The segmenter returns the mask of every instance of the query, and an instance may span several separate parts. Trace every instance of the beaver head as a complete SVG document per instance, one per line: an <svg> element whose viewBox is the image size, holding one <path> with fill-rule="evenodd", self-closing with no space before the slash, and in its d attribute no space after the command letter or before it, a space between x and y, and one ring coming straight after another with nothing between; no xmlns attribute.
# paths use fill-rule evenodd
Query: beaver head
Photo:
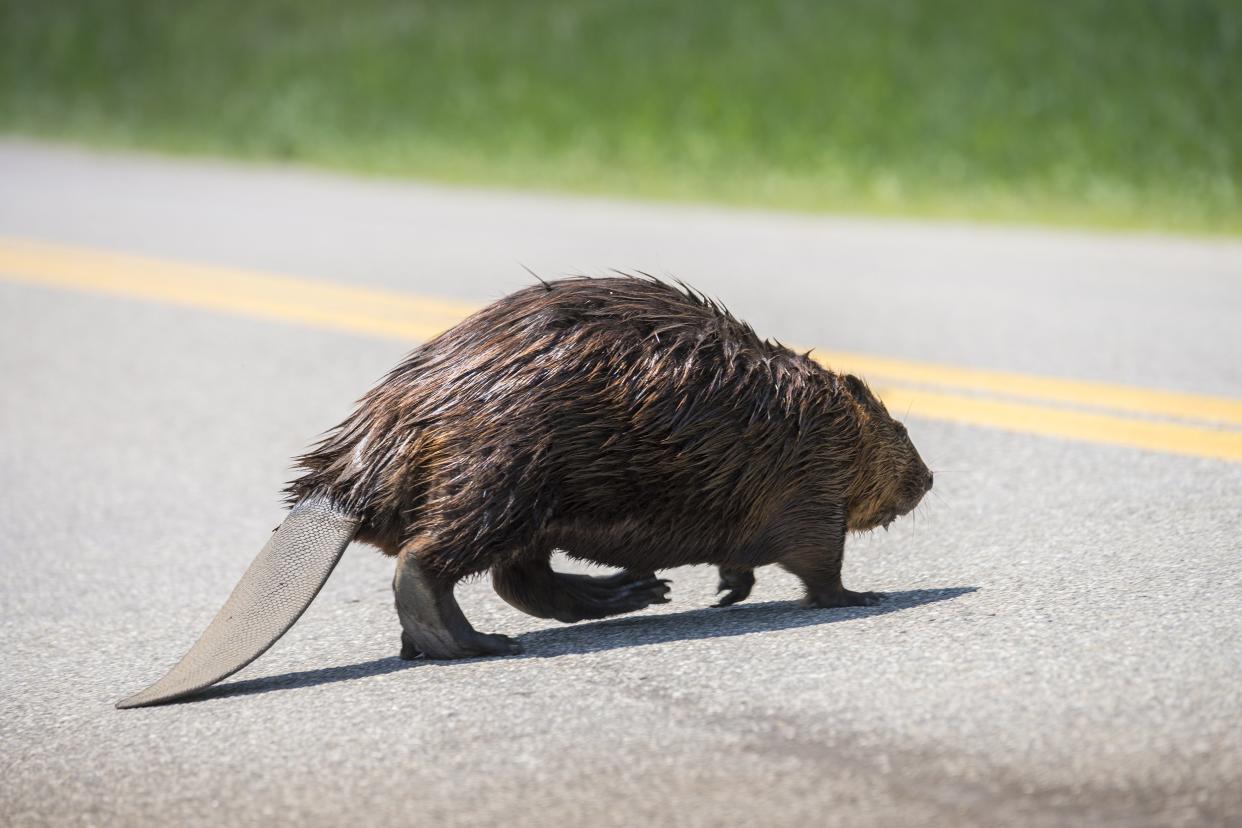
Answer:
<svg viewBox="0 0 1242 828"><path fill-rule="evenodd" d="M932 487L933 476L912 443L904 425L891 417L884 406L863 381L852 375L845 375L842 380L859 420L859 453L849 491L846 520L847 528L852 531L865 531L881 526L887 527L894 519L913 510Z"/></svg>

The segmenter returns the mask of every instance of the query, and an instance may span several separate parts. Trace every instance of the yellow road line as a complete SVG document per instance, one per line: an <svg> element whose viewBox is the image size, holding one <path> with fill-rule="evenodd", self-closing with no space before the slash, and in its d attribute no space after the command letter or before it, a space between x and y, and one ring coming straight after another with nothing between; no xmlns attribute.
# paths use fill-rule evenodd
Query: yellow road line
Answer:
<svg viewBox="0 0 1242 828"><path fill-rule="evenodd" d="M877 382L887 381L953 388L964 388L976 391L1139 414L1242 425L1242 400L1177 392L1137 388L1114 384L1015 374L918 362L911 362L853 353L816 350L812 356L828 367L841 366Z"/></svg>
<svg viewBox="0 0 1242 828"><path fill-rule="evenodd" d="M902 361L859 354L816 351L817 359L835 369L859 373L876 383L891 410L904 412L909 405L917 416L1035 434L1242 462L1242 431L1208 427L1205 423L1242 424L1242 400ZM329 284L245 270L155 260L142 257L0 238L0 279L97 292L408 340L426 340L459 321L476 308L466 304L381 290ZM1145 420L1108 413L1065 409L1056 404L1203 421L1197 424ZM982 398L952 393L952 389L1029 398L1044 404ZM909 388L909 384L935 388Z"/></svg>
<svg viewBox="0 0 1242 828"><path fill-rule="evenodd" d="M0 238L0 273L9 280L80 289L265 318L271 318L395 338L425 340L455 324L477 308L470 305L379 290L331 284L238 269L160 261L130 255L74 249Z"/></svg>
<svg viewBox="0 0 1242 828"><path fill-rule="evenodd" d="M892 413L910 411L910 415L1024 433L1140 448L1155 451L1242 462L1242 431L1228 431L1197 425L1127 418L1106 414L999 400L974 398L932 391L879 384L875 390Z"/></svg>

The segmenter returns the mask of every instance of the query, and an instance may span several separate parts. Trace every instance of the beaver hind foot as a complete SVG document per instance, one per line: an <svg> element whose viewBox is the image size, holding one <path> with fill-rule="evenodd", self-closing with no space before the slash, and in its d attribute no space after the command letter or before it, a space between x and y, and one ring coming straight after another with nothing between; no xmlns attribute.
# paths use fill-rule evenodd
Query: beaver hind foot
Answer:
<svg viewBox="0 0 1242 828"><path fill-rule="evenodd" d="M856 592L843 588L837 590L822 592L811 592L803 599L803 606L810 608L837 608L867 606L873 606L882 602L886 596L880 592Z"/></svg>
<svg viewBox="0 0 1242 828"><path fill-rule="evenodd" d="M632 612L654 604L667 603L670 588L668 580L656 578L654 573L625 570L609 576L591 576L556 572L544 561L524 561L496 566L492 569L493 584L498 594L511 605L533 616L553 619L566 623L603 618Z"/></svg>
<svg viewBox="0 0 1242 828"><path fill-rule="evenodd" d="M518 654L522 647L513 639L503 635L480 633L471 626L453 597L454 581L437 577L423 568L412 554L402 553L399 558L393 585L398 615L403 628L401 658L409 660L420 656L435 659L451 659Z"/></svg>
<svg viewBox="0 0 1242 828"><path fill-rule="evenodd" d="M522 652L522 647L514 638L500 634L480 633L472 629L463 636L451 637L446 647L441 637L430 642L426 636L417 639L403 630L401 638L400 658L407 661L421 658L440 659L448 659L497 656L518 654Z"/></svg>

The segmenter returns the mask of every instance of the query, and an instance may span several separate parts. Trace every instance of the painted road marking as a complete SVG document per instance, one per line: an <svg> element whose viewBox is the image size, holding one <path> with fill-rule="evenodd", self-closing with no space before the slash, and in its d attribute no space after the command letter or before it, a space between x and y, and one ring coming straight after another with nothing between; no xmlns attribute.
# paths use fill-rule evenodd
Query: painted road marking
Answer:
<svg viewBox="0 0 1242 828"><path fill-rule="evenodd" d="M1123 417L1081 410L1035 405L1005 400L968 397L941 392L887 385L877 381L873 387L892 413L910 411L911 415L1037 435L1140 448L1155 451L1242 462L1242 431L1221 429L1210 426Z"/></svg>
<svg viewBox="0 0 1242 828"><path fill-rule="evenodd" d="M1242 425L1242 400L1202 395L1138 388L1115 384L1016 374L927 363L916 363L855 353L817 350L813 354L826 366L841 365L872 380L950 388L970 389L979 392L1153 416L1160 416L1214 423Z"/></svg>
<svg viewBox="0 0 1242 828"><path fill-rule="evenodd" d="M1242 415L1242 400L914 362L858 354L817 350L814 355L824 364L868 378L895 412L911 407L917 416L1027 433L1242 462ZM476 306L428 297L279 276L255 271L166 261L130 255L0 238L0 279L96 292L407 340L425 341L473 312Z"/></svg>
<svg viewBox="0 0 1242 828"><path fill-rule="evenodd" d="M477 308L471 305L379 290L292 278L254 271L165 261L109 252L81 250L0 238L0 274L7 280L92 291L258 317L270 318L395 338L425 340L455 324Z"/></svg>

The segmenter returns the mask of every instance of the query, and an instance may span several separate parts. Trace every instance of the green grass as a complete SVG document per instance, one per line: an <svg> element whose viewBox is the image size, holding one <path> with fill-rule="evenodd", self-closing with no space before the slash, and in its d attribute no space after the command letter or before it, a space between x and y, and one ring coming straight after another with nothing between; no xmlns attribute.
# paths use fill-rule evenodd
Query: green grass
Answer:
<svg viewBox="0 0 1242 828"><path fill-rule="evenodd" d="M1242 3L1232 0L941 0L778 0L774 2L643 0L443 0L432 2L293 0L0 0L0 131L166 151L289 160L329 167L447 181L820 210L1062 223L1230 234L1242 233Z"/></svg>

